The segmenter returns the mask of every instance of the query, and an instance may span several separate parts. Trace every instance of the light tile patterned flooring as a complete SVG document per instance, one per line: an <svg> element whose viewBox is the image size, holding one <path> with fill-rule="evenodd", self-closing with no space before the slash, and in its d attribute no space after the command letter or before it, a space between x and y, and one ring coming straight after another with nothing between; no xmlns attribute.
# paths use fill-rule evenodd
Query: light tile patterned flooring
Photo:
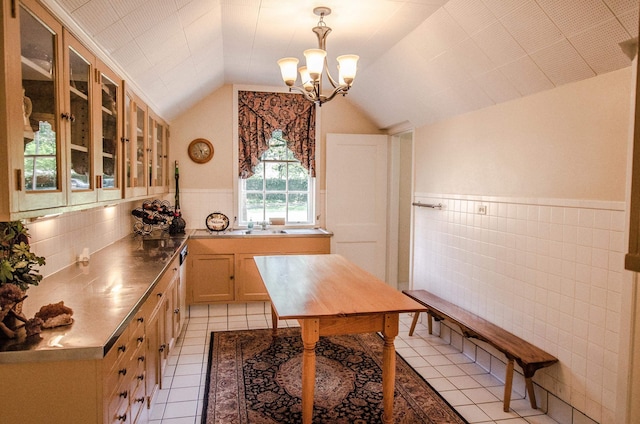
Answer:
<svg viewBox="0 0 640 424"><path fill-rule="evenodd" d="M529 400L514 392L509 413L503 412L502 403L504 384L439 337L428 335L425 325L419 324L413 337L407 336L412 317L405 313L401 317L400 333L395 342L397 352L438 391L470 423L531 424L557 424L554 420L538 410L530 409ZM148 424L200 424L204 394L210 335L212 331L240 330L270 328L270 314L234 315L204 318L190 318L170 356L163 383L163 387L156 396L148 415ZM279 321L279 327L298 326L297 321Z"/></svg>

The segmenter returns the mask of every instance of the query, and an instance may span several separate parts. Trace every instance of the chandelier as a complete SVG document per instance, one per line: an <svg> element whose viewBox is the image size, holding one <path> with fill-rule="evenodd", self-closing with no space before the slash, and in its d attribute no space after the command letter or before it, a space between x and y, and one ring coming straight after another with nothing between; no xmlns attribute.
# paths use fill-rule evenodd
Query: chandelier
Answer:
<svg viewBox="0 0 640 424"><path fill-rule="evenodd" d="M303 94L309 100L321 106L322 104L331 100L338 94L346 95L355 78L359 56L352 54L337 56L339 74L337 82L330 74L327 66L326 39L331 30L324 22L323 18L331 13L331 9L327 7L317 7L313 9L314 14L320 16L319 23L311 30L316 34L318 41L318 48L305 50L304 54L306 61L306 65L296 69L299 62L297 58L289 57L278 60L283 80L288 87L290 91L297 91ZM322 94L323 69L327 67L326 76L333 88L332 93L327 96ZM302 86L295 86L298 71L300 74Z"/></svg>

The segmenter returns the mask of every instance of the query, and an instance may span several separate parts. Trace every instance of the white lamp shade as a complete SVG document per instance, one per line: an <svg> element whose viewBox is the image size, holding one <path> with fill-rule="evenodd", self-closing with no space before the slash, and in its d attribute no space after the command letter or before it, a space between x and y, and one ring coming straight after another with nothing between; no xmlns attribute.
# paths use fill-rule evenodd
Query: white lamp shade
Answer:
<svg viewBox="0 0 640 424"><path fill-rule="evenodd" d="M314 85L313 81L310 76L306 66L303 66L299 68L299 70L301 81L303 86L306 91L312 91L314 87Z"/></svg>
<svg viewBox="0 0 640 424"><path fill-rule="evenodd" d="M326 51L319 49L309 49L304 51L304 55L306 60L307 69L311 78L315 81L319 80L323 70L325 57L326 57Z"/></svg>
<svg viewBox="0 0 640 424"><path fill-rule="evenodd" d="M293 86L297 78L297 67L299 60L296 58L289 57L280 59L277 63L280 67L282 77L287 86Z"/></svg>
<svg viewBox="0 0 640 424"><path fill-rule="evenodd" d="M342 55L338 57L337 56L339 75L339 80L340 84L351 85L356 76L357 68L358 55Z"/></svg>

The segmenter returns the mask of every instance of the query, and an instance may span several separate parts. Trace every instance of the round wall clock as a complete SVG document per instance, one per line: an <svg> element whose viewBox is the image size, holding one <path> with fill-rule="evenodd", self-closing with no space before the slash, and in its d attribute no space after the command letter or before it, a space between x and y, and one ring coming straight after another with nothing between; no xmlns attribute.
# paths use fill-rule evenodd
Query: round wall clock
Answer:
<svg viewBox="0 0 640 424"><path fill-rule="evenodd" d="M214 150L213 146L211 142L203 138L197 138L190 143L188 148L188 152L190 159L197 163L205 163L212 159L214 155Z"/></svg>
<svg viewBox="0 0 640 424"><path fill-rule="evenodd" d="M206 227L211 231L223 231L227 229L229 225L229 220L227 216L222 213L218 212L213 212L207 216L206 221Z"/></svg>

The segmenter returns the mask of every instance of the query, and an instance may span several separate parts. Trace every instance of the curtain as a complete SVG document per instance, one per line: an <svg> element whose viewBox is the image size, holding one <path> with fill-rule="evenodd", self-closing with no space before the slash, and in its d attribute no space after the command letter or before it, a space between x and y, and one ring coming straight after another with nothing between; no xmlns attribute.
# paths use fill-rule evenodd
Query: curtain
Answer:
<svg viewBox="0 0 640 424"><path fill-rule="evenodd" d="M288 147L313 178L316 174L315 155L315 103L308 101L300 94L238 91L239 177L245 179L252 176L261 156L269 147L268 143L274 130L281 130Z"/></svg>

